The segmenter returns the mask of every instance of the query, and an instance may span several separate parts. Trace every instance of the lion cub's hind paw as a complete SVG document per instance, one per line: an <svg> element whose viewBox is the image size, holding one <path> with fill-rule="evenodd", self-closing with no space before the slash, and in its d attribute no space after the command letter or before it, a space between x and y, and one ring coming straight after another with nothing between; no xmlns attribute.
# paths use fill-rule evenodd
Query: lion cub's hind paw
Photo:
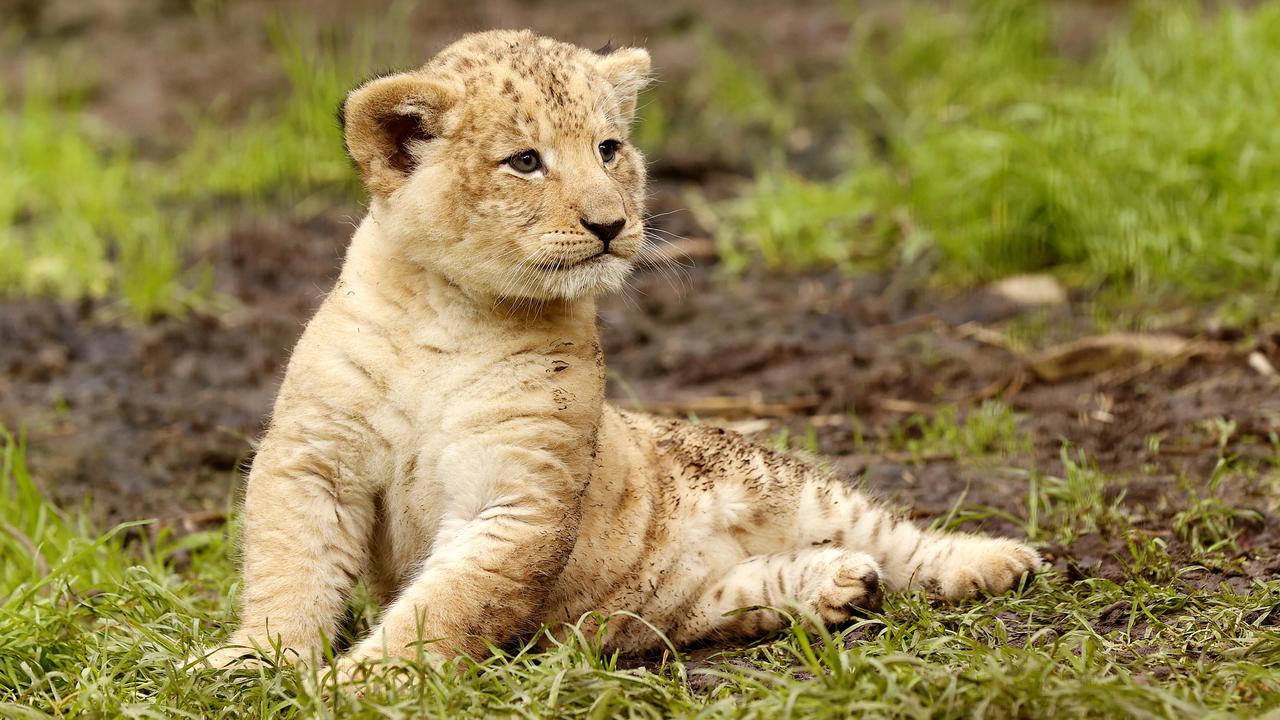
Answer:
<svg viewBox="0 0 1280 720"><path fill-rule="evenodd" d="M981 594L994 595L1009 591L1026 573L1033 573L1039 568L1041 561L1039 554L1033 549L1012 539L966 537L954 539L959 544L946 560L946 565L937 575L937 592L946 601L956 601L971 598Z"/></svg>

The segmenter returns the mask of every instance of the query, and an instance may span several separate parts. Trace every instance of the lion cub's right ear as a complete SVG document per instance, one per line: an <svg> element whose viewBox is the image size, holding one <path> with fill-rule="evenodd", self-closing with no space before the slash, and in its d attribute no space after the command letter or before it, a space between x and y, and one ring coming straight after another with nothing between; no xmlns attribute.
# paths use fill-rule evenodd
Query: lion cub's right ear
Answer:
<svg viewBox="0 0 1280 720"><path fill-rule="evenodd" d="M369 80L349 93L338 114L343 127L346 149L359 171L366 188L375 196L384 196L396 190L414 170L422 144L443 134L443 116L457 102L454 92L446 86L413 73L402 73Z"/></svg>

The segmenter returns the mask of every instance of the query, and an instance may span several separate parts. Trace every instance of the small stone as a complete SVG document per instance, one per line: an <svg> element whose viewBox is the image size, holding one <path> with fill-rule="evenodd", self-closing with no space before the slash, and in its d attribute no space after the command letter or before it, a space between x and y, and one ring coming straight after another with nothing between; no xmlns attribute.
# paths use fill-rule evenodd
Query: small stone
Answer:
<svg viewBox="0 0 1280 720"><path fill-rule="evenodd" d="M1020 306L1029 307L1061 305L1066 303L1068 299L1067 292L1055 277L1043 274L1012 275L988 286L988 291L994 295Z"/></svg>

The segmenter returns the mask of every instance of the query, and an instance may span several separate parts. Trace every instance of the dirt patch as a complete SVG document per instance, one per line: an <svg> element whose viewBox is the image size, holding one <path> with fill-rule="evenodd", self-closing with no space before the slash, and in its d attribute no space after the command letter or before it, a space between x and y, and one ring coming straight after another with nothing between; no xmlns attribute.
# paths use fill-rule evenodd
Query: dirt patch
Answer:
<svg viewBox="0 0 1280 720"><path fill-rule="evenodd" d="M246 457L268 411L288 352L306 320L336 275L349 226L335 218L300 224L260 224L236 230L211 256L220 291L237 303L230 312L182 319L167 318L141 328L105 320L111 308L93 303L67 304L45 301L8 301L0 304L0 421L13 430L24 426L29 437L31 469L63 503L74 504L91 495L96 516L112 520L225 508L237 489L236 465Z"/></svg>

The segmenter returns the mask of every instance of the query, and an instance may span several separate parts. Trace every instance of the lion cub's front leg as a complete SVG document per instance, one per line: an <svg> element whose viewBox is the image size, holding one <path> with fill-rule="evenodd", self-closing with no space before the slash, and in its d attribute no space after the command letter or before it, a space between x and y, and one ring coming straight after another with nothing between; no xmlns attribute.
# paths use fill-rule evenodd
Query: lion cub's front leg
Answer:
<svg viewBox="0 0 1280 720"><path fill-rule="evenodd" d="M312 439L305 443L281 442L269 435L255 461L249 481L243 513L243 603L240 626L222 647L204 657L217 668L263 656L287 662L319 660L325 638L333 638L354 581L367 565L369 532L375 517L373 488L344 472L346 453L337 448L342 441L323 428L307 427ZM279 431L289 437L292 428Z"/></svg>
<svg viewBox="0 0 1280 720"><path fill-rule="evenodd" d="M566 564L578 529L580 496L586 478L576 478L566 464L534 443L513 445L482 437L450 445L440 457L439 472L446 477L448 503L430 554L420 572L386 610L380 624L341 661L340 673L349 674L357 663L373 659L416 656L421 648L429 653L487 655L489 642L499 646L538 627L538 614L554 582Z"/></svg>

